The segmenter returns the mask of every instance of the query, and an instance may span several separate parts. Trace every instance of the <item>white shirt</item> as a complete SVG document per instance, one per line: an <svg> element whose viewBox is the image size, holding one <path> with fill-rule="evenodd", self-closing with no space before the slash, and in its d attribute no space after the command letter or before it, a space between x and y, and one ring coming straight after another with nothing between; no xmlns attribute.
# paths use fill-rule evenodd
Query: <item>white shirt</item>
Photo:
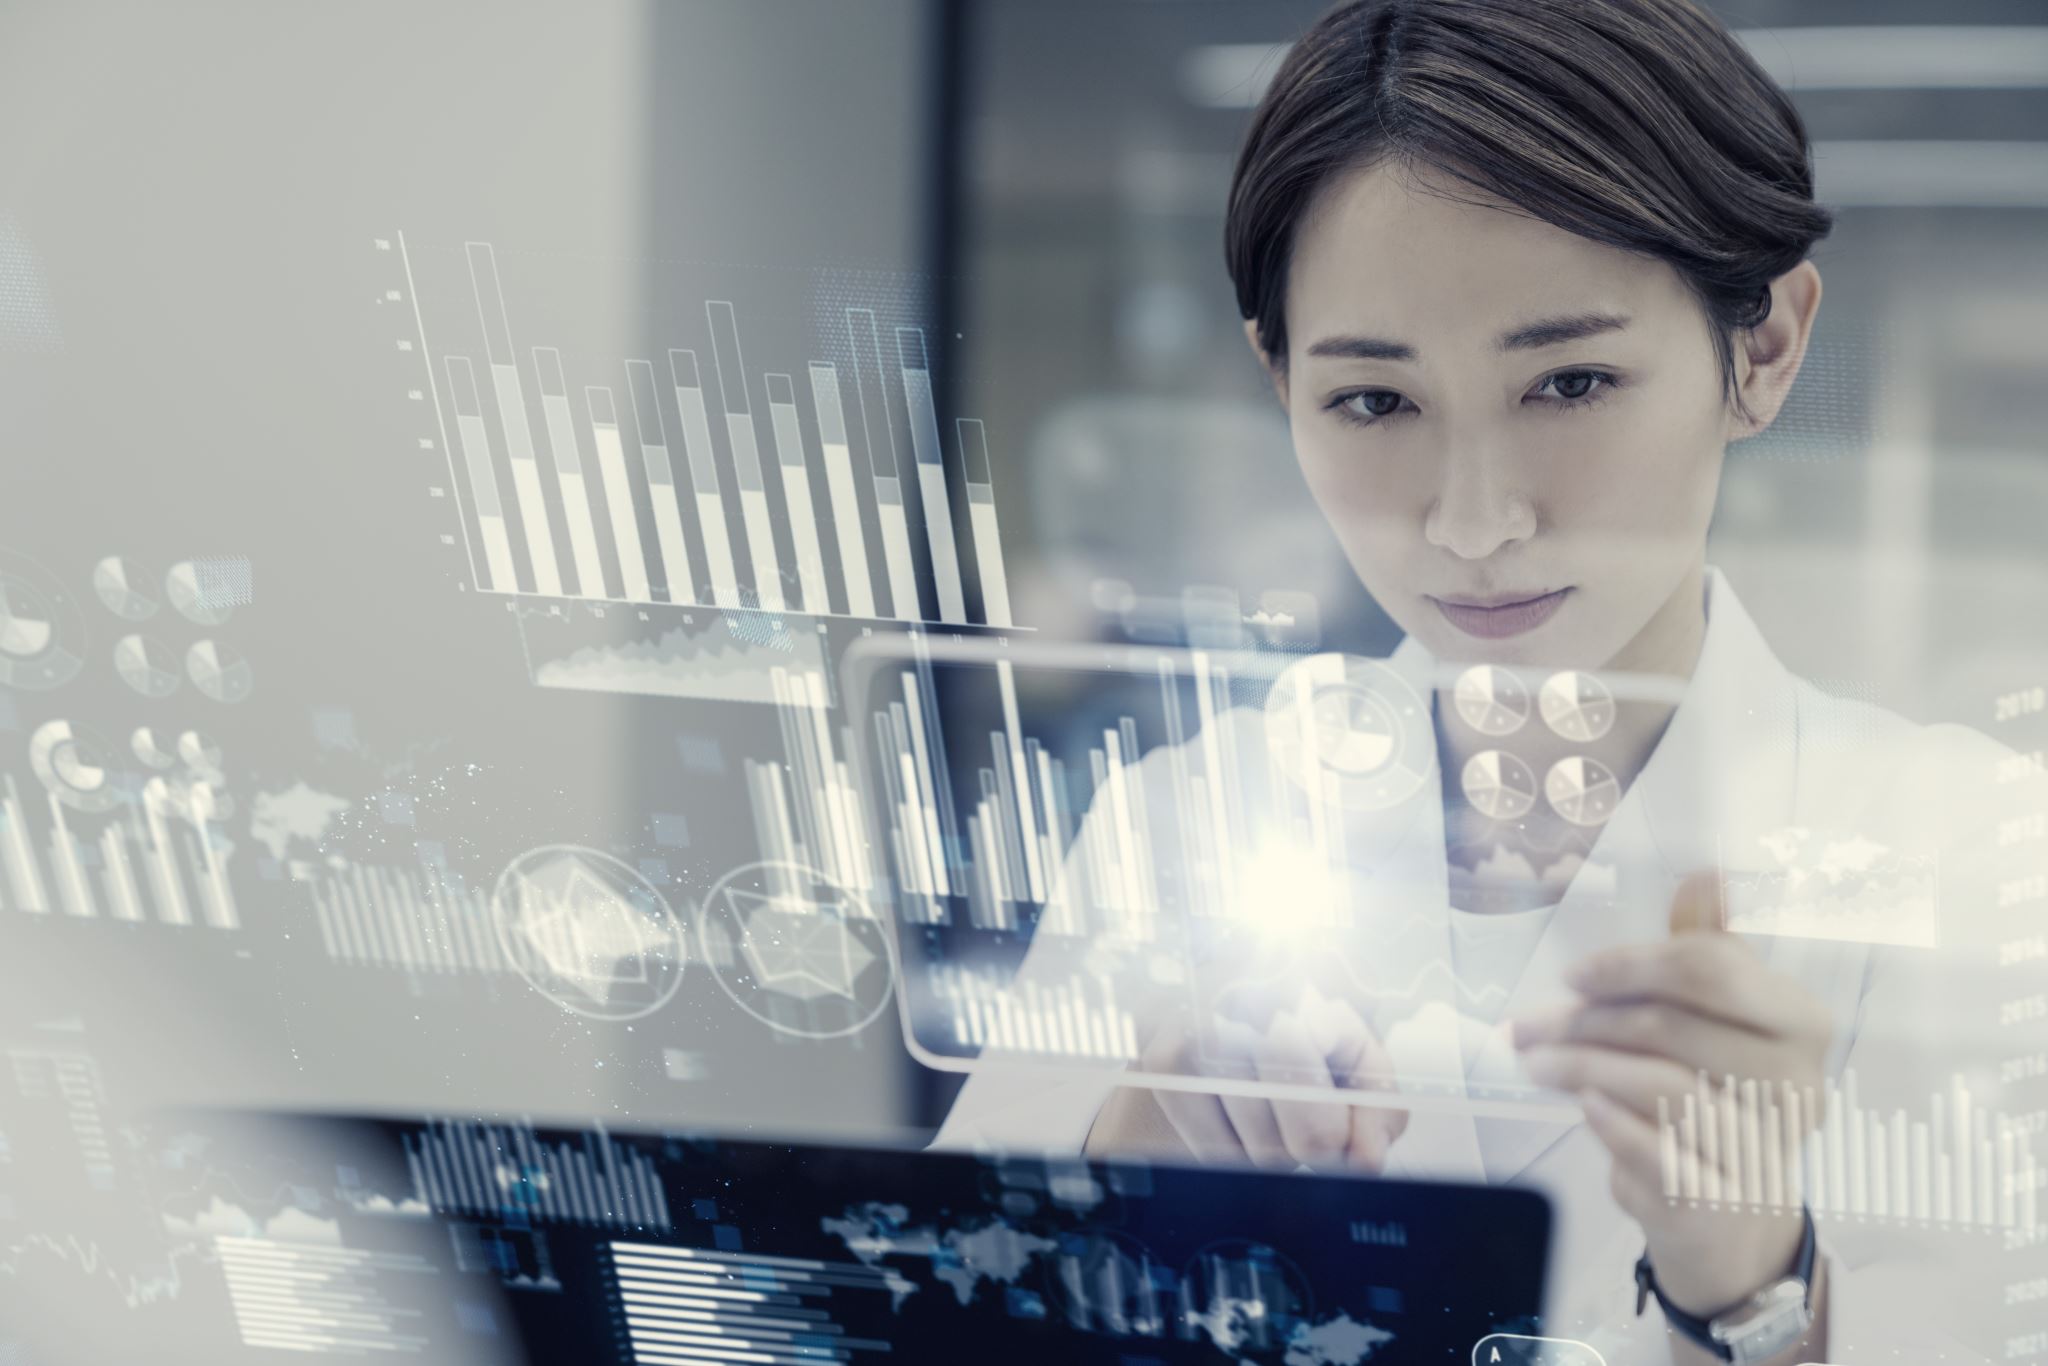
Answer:
<svg viewBox="0 0 2048 1366"><path fill-rule="evenodd" d="M1998 1109L1995 1070L1979 1064L2013 1045L1996 1030L1996 885L2040 869L2042 844L2002 848L1993 833L2017 803L2048 810L2048 796L1992 781L2002 748L1965 727L1915 725L1885 710L1824 694L1782 667L1719 572L1708 570L1706 635L1694 674L1664 736L1601 833L1588 862L1618 869L1615 879L1580 878L1512 951L1523 963L1494 1018L1571 999L1559 973L1598 948L1665 937L1669 900L1683 876L1702 867L1767 881L1787 840L1816 833L1844 848L1879 847L1939 870L1939 948L1753 935L1769 966L1796 978L1837 1020L1828 1073L1854 1069L1867 1108L1918 1114L1961 1073L1977 1103ZM1593 1343L1609 1363L1669 1361L1666 1331L1654 1308L1637 1319L1631 1266L1644 1245L1640 1229L1611 1200L1607 1152L1583 1124L1478 1117L1455 1109L1418 1108L1390 1155L1387 1176L1523 1183L1547 1192L1556 1211L1546 1332ZM1990 1362L2002 1355L1997 1315L1970 1312L1971 1294L2000 1275L1999 1233L1982 1228L1935 1237L1904 1221L1865 1219L1816 1208L1822 1248L1830 1263L1830 1361ZM1432 789L1409 821L1360 825L1352 847L1368 850L1355 875L1373 910L1405 925L1428 916L1439 932L1392 935L1374 967L1388 984L1437 981L1447 1004L1455 1004L1447 966L1487 971L1451 931L1441 809ZM1114 1083L1097 1067L1058 1077L984 1056L958 1097L934 1147L1077 1152ZM1476 1055L1454 1039L1473 1096L1520 1080L1512 1049L1497 1030ZM1389 661L1424 690L1434 681L1434 662L1412 638ZM1163 749L1141 764L1141 781L1165 785L1169 770ZM1227 712L1221 724L1255 725Z"/></svg>
<svg viewBox="0 0 2048 1366"><path fill-rule="evenodd" d="M1501 1020L1506 1001L1520 981L1521 975L1557 910L1557 904L1500 912L1475 912L1448 907L1452 966L1463 997L1462 1013L1480 1024L1495 1025Z"/></svg>

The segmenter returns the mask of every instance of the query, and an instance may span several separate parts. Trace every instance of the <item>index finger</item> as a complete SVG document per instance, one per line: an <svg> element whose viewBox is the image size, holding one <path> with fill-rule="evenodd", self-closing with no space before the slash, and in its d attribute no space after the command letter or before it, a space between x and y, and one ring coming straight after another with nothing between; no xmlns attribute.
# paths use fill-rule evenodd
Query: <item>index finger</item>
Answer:
<svg viewBox="0 0 2048 1366"><path fill-rule="evenodd" d="M1669 928L1674 936L1690 932L1707 932L1725 930L1728 926L1725 892L1719 874L1711 871L1696 871L1685 878L1674 894L1668 917Z"/></svg>
<svg viewBox="0 0 2048 1366"><path fill-rule="evenodd" d="M1565 982L1592 1002L1656 999L1753 1032L1780 1037L1802 1036L1826 1027L1809 998L1781 975L1771 972L1753 950L1739 938L1726 932L1684 933L1671 940L1617 947L1599 952L1565 970Z"/></svg>

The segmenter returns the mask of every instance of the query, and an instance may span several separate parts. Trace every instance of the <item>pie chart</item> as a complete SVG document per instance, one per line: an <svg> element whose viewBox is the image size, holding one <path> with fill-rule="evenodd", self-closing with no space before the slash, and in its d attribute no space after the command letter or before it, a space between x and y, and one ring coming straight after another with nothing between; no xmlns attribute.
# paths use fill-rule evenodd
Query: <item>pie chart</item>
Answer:
<svg viewBox="0 0 2048 1366"><path fill-rule="evenodd" d="M1331 800L1352 811L1374 811L1392 808L1412 798L1434 774L1436 756L1428 709L1412 686L1383 661L1329 652L1296 660L1279 673L1265 699L1264 726L1268 751L1276 766L1291 780L1319 800Z"/></svg>
<svg viewBox="0 0 2048 1366"><path fill-rule="evenodd" d="M150 581L150 575L117 556L108 556L94 567L91 578L94 589L101 602L112 612L125 620L139 623L158 612L160 604L157 600L138 591L136 585Z"/></svg>
<svg viewBox="0 0 2048 1366"><path fill-rule="evenodd" d="M182 682L175 654L144 636L131 634L115 642L114 661L119 676L135 691L145 697L160 698L174 693Z"/></svg>
<svg viewBox="0 0 2048 1366"><path fill-rule="evenodd" d="M55 638L55 625L47 620L35 601L18 595L16 601L10 604L0 599L0 650L10 655L24 658L42 654Z"/></svg>
<svg viewBox="0 0 2048 1366"><path fill-rule="evenodd" d="M165 590L172 603L187 619L202 625L217 625L226 621L232 613L231 605L221 600L219 593L210 593L203 583L197 566L191 561L181 561L170 568L165 577Z"/></svg>
<svg viewBox="0 0 2048 1366"><path fill-rule="evenodd" d="M0 684L39 691L58 687L75 677L85 662L79 652L85 641L83 619L57 582L32 562L11 556L0 562Z"/></svg>
<svg viewBox="0 0 2048 1366"><path fill-rule="evenodd" d="M1453 698L1456 711L1468 726L1486 736L1503 737L1520 729L1530 715L1530 699L1526 686L1510 672L1488 665L1478 665L1463 671L1454 683Z"/></svg>
<svg viewBox="0 0 2048 1366"><path fill-rule="evenodd" d="M1313 707L1319 759L1325 766L1346 774L1366 774L1383 766L1396 749L1389 718L1369 693L1347 686L1322 689L1315 697Z"/></svg>
<svg viewBox="0 0 2048 1366"><path fill-rule="evenodd" d="M253 687L253 670L247 661L213 640L202 640L191 647L186 654L186 671L201 693L217 702L235 703L247 699Z"/></svg>
<svg viewBox="0 0 2048 1366"><path fill-rule="evenodd" d="M1596 760L1582 756L1568 756L1552 766L1545 777L1544 794L1551 807L1564 819L1580 826L1599 826L1608 819L1619 804L1621 792L1616 776L1605 766Z"/></svg>
<svg viewBox="0 0 2048 1366"><path fill-rule="evenodd" d="M93 737L75 732L68 721L58 720L46 723L33 733L30 742L30 762L39 780L61 802L83 812L102 812L115 805L120 798L109 773L110 751Z"/></svg>
<svg viewBox="0 0 2048 1366"><path fill-rule="evenodd" d="M1607 734L1614 724L1616 709L1613 694L1605 684L1592 674L1575 671L1562 671L1547 678L1539 690L1539 705L1544 721L1559 737L1578 743L1594 741Z"/></svg>
<svg viewBox="0 0 2048 1366"><path fill-rule="evenodd" d="M162 747L151 728L143 725L131 734L130 749L137 759L149 767L159 769L167 769L176 762L176 757Z"/></svg>
<svg viewBox="0 0 2048 1366"><path fill-rule="evenodd" d="M201 773L212 774L220 773L224 757L222 749L216 741L196 731L185 731L177 739L177 754L188 765Z"/></svg>
<svg viewBox="0 0 2048 1366"><path fill-rule="evenodd" d="M1535 775L1522 759L1506 751L1488 750L1474 755L1461 770L1461 787L1468 801L1480 813L1496 821L1518 820L1534 808L1537 790Z"/></svg>

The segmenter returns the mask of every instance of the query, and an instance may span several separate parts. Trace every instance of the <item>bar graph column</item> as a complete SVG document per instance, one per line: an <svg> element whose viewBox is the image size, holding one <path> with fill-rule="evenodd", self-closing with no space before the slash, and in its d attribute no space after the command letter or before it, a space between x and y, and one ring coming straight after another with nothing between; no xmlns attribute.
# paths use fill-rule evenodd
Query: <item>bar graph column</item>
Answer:
<svg viewBox="0 0 2048 1366"><path fill-rule="evenodd" d="M991 467L983 424L979 419L960 419L956 422L968 496L970 517L986 622L992 626L1007 627L1013 625L994 495Z"/></svg>
<svg viewBox="0 0 2048 1366"><path fill-rule="evenodd" d="M616 547L621 566L625 598L642 603L653 601L619 430L613 393L607 386L586 386L585 394Z"/></svg>
<svg viewBox="0 0 2048 1366"><path fill-rule="evenodd" d="M850 613L855 616L874 617L876 610L837 372L830 364L812 362L809 367L843 579Z"/></svg>
<svg viewBox="0 0 2048 1366"><path fill-rule="evenodd" d="M593 514L559 351L551 347L538 347L533 350L544 416L555 461L559 489L562 495L581 597L603 600L607 595Z"/></svg>
<svg viewBox="0 0 2048 1366"><path fill-rule="evenodd" d="M485 551L488 582L480 585L484 590L511 593L519 591L501 497L490 457L488 438L471 360L466 357L450 355L445 358L458 433Z"/></svg>
<svg viewBox="0 0 2048 1366"><path fill-rule="evenodd" d="M752 418L733 306L729 302L712 300L706 306L723 409L726 415L749 547L758 607L770 611L782 611L785 604L756 432Z"/></svg>
<svg viewBox="0 0 2048 1366"><path fill-rule="evenodd" d="M14 779L10 776L0 776L0 788L4 788L5 796L0 799L0 861L5 864L8 891L15 909L26 912L47 913L50 908L39 866L30 842L26 816Z"/></svg>
<svg viewBox="0 0 2048 1366"><path fill-rule="evenodd" d="M890 589L892 616L914 622L922 617L912 557L893 428L885 389L877 324L872 310L850 308L847 313L854 368L853 380L871 461L875 495ZM863 376L863 356L873 368L878 402L888 438L887 448L876 445L868 412L868 389ZM887 455L886 466L881 457L885 448Z"/></svg>
<svg viewBox="0 0 2048 1366"><path fill-rule="evenodd" d="M562 588L538 467L492 247L489 243L469 242L466 249L498 405L512 464L515 490L532 563L537 593L560 597Z"/></svg>
<svg viewBox="0 0 2048 1366"><path fill-rule="evenodd" d="M668 352L683 428L684 443L706 550L714 604L722 608L738 608L742 604L709 427L708 414L695 351L673 348Z"/></svg>
<svg viewBox="0 0 2048 1366"><path fill-rule="evenodd" d="M935 402L922 328L897 327L896 344L905 393L926 528L937 591L941 620L950 623L967 622L963 588L935 409Z"/></svg>
<svg viewBox="0 0 2048 1366"><path fill-rule="evenodd" d="M791 375L770 373L764 377L795 550L803 610L813 614L825 614L831 611L821 544Z"/></svg>
<svg viewBox="0 0 2048 1366"><path fill-rule="evenodd" d="M652 363L645 360L628 360L626 364L638 432L648 481L662 557L666 570L666 592L671 603L695 603L696 593L682 527L676 487L659 407Z"/></svg>

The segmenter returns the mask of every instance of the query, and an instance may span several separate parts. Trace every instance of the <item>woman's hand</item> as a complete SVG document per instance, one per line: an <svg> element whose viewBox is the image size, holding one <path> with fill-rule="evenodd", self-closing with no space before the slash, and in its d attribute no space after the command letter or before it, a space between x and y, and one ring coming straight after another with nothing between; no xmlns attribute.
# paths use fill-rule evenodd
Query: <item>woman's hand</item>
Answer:
<svg viewBox="0 0 2048 1366"><path fill-rule="evenodd" d="M1796 980L1770 970L1746 943L1726 931L1718 880L1702 873L1686 880L1673 900L1670 940L1596 953L1565 973L1583 1000L1572 1008L1515 1022L1515 1041L1530 1074L1539 1083L1580 1094L1588 1124L1613 1157L1611 1187L1617 1202L1643 1227L1660 1287L1674 1304L1700 1316L1718 1314L1790 1270L1802 1231L1799 1210L1690 1209L1667 1197L1660 1158L1658 1100L1674 1118L1704 1072L1717 1089L1725 1077L1820 1091L1832 1032L1831 1015Z"/></svg>
<svg viewBox="0 0 2048 1366"><path fill-rule="evenodd" d="M1334 1093L1331 1101L1270 1100L1255 1096L1128 1086L1120 1088L1099 1114L1083 1149L1090 1155L1141 1155L1285 1169L1380 1171L1391 1144L1408 1124L1406 1110L1347 1103ZM1213 1077L1226 1088L1231 1080L1249 1079L1328 1087L1333 1093L1392 1087L1392 1061L1363 1019L1348 1004L1323 997L1310 987L1292 1008L1275 1012L1261 1029L1239 1019L1210 1016L1198 1038L1185 1011L1169 1016L1149 1038L1137 1066L1141 1072Z"/></svg>

